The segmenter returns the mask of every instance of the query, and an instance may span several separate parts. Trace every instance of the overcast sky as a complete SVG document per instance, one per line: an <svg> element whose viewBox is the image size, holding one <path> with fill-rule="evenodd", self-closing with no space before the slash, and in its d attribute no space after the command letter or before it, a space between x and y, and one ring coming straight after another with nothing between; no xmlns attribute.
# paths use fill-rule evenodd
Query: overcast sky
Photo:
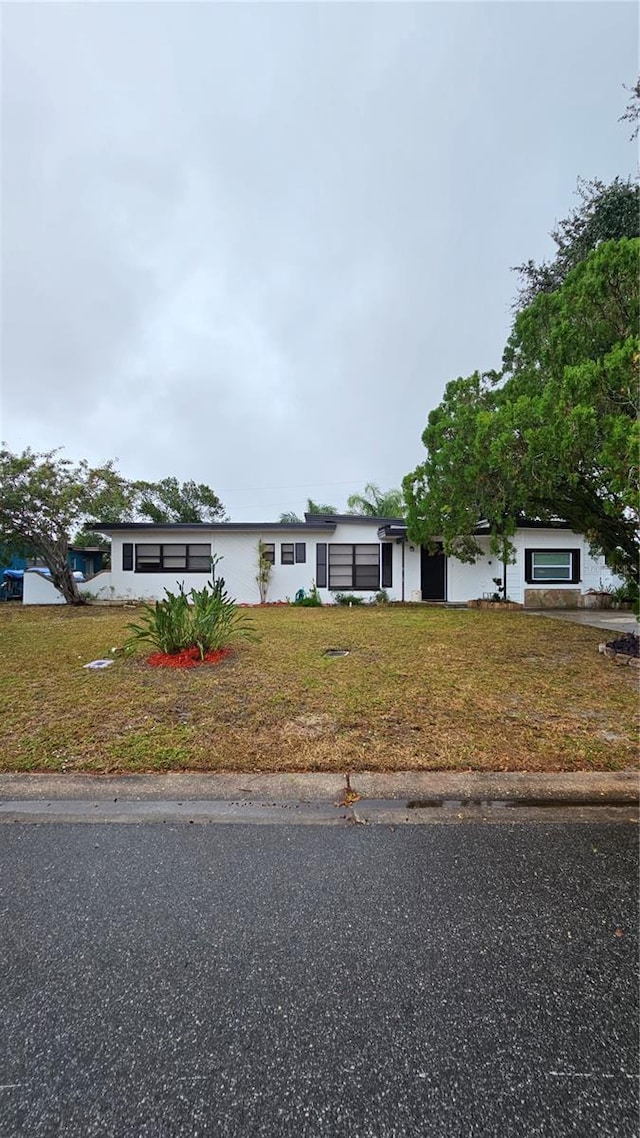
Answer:
<svg viewBox="0 0 640 1138"><path fill-rule="evenodd" d="M115 459L128 477L197 479L217 490L233 520L275 519L282 510L303 510L307 495L340 506L369 480L392 487L422 458L421 433L449 378L499 364L517 281L509 266L550 254L549 228L573 206L577 174L607 180L635 169L628 125L617 123L637 69L637 8L633 3L512 3L310 4L11 3L3 5L2 154L2 435L12 449L65 447L70 458Z"/></svg>

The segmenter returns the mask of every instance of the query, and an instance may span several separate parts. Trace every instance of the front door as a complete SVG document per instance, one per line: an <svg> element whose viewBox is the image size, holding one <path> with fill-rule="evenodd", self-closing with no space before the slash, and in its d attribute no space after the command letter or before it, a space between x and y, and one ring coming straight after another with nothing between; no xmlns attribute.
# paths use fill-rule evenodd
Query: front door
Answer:
<svg viewBox="0 0 640 1138"><path fill-rule="evenodd" d="M440 546L435 553L430 553L427 547L422 546L421 551L421 592L423 601L444 601L446 597L446 558Z"/></svg>

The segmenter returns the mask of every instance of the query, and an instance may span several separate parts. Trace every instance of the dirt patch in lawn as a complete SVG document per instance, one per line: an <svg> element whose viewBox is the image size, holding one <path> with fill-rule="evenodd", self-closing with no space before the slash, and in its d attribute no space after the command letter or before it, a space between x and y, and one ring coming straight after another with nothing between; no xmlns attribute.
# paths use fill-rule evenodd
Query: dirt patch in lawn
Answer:
<svg viewBox="0 0 640 1138"><path fill-rule="evenodd" d="M87 661L109 657L124 641L126 624L136 617L130 608L25 608L0 605L0 664L3 676L0 714L1 769L54 771L277 770L532 770L621 769L636 764L636 675L632 668L613 668L596 650L602 631L514 613L416 608L263 608L250 613L261 642L242 645L213 667L182 669L150 668L143 653L127 660L116 655L113 667L93 672L82 668ZM349 655L335 660L324 655L328 644L348 648Z"/></svg>
<svg viewBox="0 0 640 1138"><path fill-rule="evenodd" d="M294 720L283 723L283 733L286 738L296 738L315 739L337 734L339 727L339 723L328 715L318 714L300 716Z"/></svg>

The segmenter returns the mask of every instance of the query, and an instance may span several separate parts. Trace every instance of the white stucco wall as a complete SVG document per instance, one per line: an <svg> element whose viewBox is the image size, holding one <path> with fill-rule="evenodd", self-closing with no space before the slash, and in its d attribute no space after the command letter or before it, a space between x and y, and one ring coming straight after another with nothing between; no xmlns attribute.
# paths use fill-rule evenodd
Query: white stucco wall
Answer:
<svg viewBox="0 0 640 1138"><path fill-rule="evenodd" d="M216 568L216 573L224 578L228 592L242 603L259 603L260 597L256 579L258 563L258 540L275 545L275 559L267 593L267 601L293 600L297 591L302 588L308 592L315 574L315 541L302 534L279 534L267 531L261 533L256 531L229 533L217 532L213 536L213 552L221 557ZM306 549L306 560L304 564L281 565L281 541L289 544L304 541Z"/></svg>
<svg viewBox="0 0 640 1138"><path fill-rule="evenodd" d="M45 605L66 603L63 596L53 584L51 580L34 571L29 571L24 573L23 584L23 603ZM86 582L76 582L80 595L87 594L100 599L109 599L111 595L111 577L109 571L103 571Z"/></svg>
<svg viewBox="0 0 640 1138"><path fill-rule="evenodd" d="M23 604L42 605L65 604L64 596L58 591L49 579L36 572L30 571L24 573L23 584Z"/></svg>
<svg viewBox="0 0 640 1138"><path fill-rule="evenodd" d="M516 563L507 566L507 597L513 601L523 604L525 589L548 588L563 590L572 590L584 593L591 589L614 588L622 582L607 567L603 558L594 558L590 555L588 542L580 535L568 530L533 528L519 530L512 540L516 551ZM489 538L479 538L479 544L487 551L474 565L467 565L448 558L448 583L447 600L452 601L465 601L493 593L496 589L492 577L502 577L502 565L499 559L489 552ZM525 579L525 549L580 549L581 578L579 582L544 585L527 583Z"/></svg>
<svg viewBox="0 0 640 1138"><path fill-rule="evenodd" d="M447 558L447 600L454 602L461 602L480 597L485 593L492 593L497 588L490 578L502 575L502 568L499 562L489 553L489 538L479 537L478 542L485 554L472 564L464 563L452 558Z"/></svg>
<svg viewBox="0 0 640 1138"><path fill-rule="evenodd" d="M229 592L240 603L259 603L259 591L256 579L258 540L275 544L275 560L268 592L268 601L292 600L301 587L308 593L316 577L316 542L337 543L378 543L376 520L370 526L351 523L339 523L334 531L329 533L309 527L308 531L239 530L155 531L120 531L112 535L111 571L101 574L90 582L90 591L96 594L99 581L101 594L126 598L160 599L166 587L175 591L181 581L186 589L199 588L210 578L204 573L140 573L122 570L122 547L124 542L191 543L211 542L212 554L220 556L215 572L224 578ZM412 552L405 546L405 597L409 600L411 589L419 588L420 580L419 548ZM393 542L393 587L387 590L392 599L400 600L402 596L402 547ZM306 546L306 562L301 564L281 565L281 545L287 543L304 542ZM333 602L333 593L326 587L320 590L324 604ZM362 593L366 600L377 591Z"/></svg>
<svg viewBox="0 0 640 1138"><path fill-rule="evenodd" d="M111 570L101 572L78 589L102 600L162 599L165 588L175 592L181 582L187 590L203 587L210 577L207 573L140 573L122 570L122 547L124 542L171 543L211 543L213 553L220 556L216 572L224 577L229 594L241 603L258 604L257 567L257 547L259 539L275 544L275 560L268 595L270 601L293 600L297 591L302 588L308 592L316 576L316 542L355 544L378 543L376 519L370 523L338 522L333 533L310 527L306 531L242 530L196 530L118 531L112 535ZM549 549L579 548L581 552L581 580L579 584L553 585L552 589L586 590L613 587L621 582L606 567L603 559L590 557L587 542L580 536L565 530L530 529L519 531L513 540L517 551L517 561L507 569L507 596L523 604L525 588L536 588L525 583L525 548ZM489 538L481 537L478 541L485 551L475 564L465 564L448 557L446 571L446 599L451 602L463 602L493 593L496 588L492 578L502 576L502 564L489 550ZM393 585L387 588L390 599L410 601L420 595L421 548L406 543L404 547L404 592L402 576L403 546L392 540ZM35 573L25 573L25 604L60 604L64 600L48 580ZM281 565L281 542L305 541L307 561L303 564ZM327 587L319 590L324 603L333 603L334 595ZM376 590L360 593L366 601L372 598Z"/></svg>

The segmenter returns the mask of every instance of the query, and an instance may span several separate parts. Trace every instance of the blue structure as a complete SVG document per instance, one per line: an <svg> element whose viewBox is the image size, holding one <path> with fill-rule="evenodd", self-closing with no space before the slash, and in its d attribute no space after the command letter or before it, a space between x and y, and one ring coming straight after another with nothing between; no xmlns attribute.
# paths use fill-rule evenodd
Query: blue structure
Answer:
<svg viewBox="0 0 640 1138"><path fill-rule="evenodd" d="M22 556L14 555L9 558L4 556L4 551L0 550L0 601L17 600L22 600L23 594L23 574L30 567L28 559ZM76 549L70 546L68 556L68 562L77 580L85 580L93 576L104 568L104 564L107 551L96 547L84 549ZM49 575L49 569L41 568L42 574Z"/></svg>
<svg viewBox="0 0 640 1138"><path fill-rule="evenodd" d="M105 549L97 547L88 547L81 549L77 549L72 546L69 549L68 561L71 568L75 571L81 572L85 578L89 578L100 572L105 566L105 559L107 552Z"/></svg>
<svg viewBox="0 0 640 1138"><path fill-rule="evenodd" d="M22 556L14 555L9 558L5 557L4 550L0 549L0 575L5 569L16 570L23 570L27 568L28 562L26 558Z"/></svg>

